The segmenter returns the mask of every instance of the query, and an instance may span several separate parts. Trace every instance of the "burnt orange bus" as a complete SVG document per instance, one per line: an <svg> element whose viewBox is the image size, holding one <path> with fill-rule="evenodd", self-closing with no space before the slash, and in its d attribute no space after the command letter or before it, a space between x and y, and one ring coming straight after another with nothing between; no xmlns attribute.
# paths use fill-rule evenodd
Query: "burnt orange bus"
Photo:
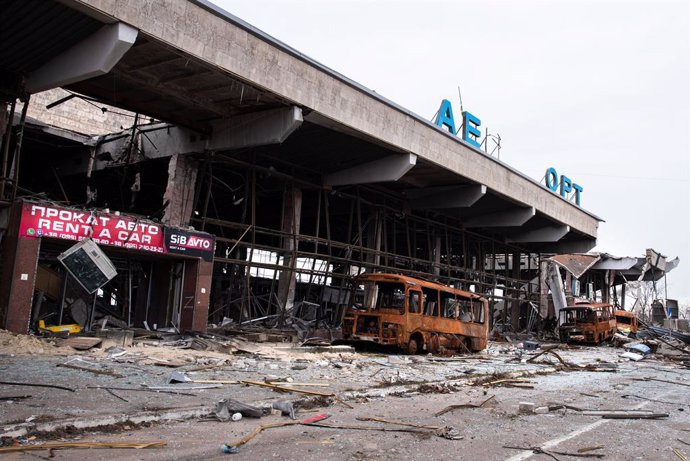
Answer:
<svg viewBox="0 0 690 461"><path fill-rule="evenodd" d="M351 306L344 314L342 326L343 339L347 341L368 341L383 345L396 346L412 354L424 352L438 353L447 350L455 350L460 352L479 351L486 348L488 335L488 303L486 299L476 294L437 283L395 274L372 273L362 275L354 279L354 287Z"/></svg>
<svg viewBox="0 0 690 461"><path fill-rule="evenodd" d="M616 331L616 319L613 313L613 305L606 303L577 303L574 305L560 310L559 319L559 337L561 342L568 343L587 343L598 344L604 341L611 339Z"/></svg>
<svg viewBox="0 0 690 461"><path fill-rule="evenodd" d="M616 320L617 325L617 329L621 331L630 336L634 337L639 329L638 320L634 312L627 311L623 310L615 310L614 313Z"/></svg>

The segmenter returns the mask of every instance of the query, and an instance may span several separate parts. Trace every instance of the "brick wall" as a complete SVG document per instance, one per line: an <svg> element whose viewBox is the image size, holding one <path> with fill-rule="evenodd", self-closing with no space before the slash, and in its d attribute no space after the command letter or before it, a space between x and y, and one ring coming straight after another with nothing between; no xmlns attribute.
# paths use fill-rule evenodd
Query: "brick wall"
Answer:
<svg viewBox="0 0 690 461"><path fill-rule="evenodd" d="M94 102L87 101L80 98L73 98L50 109L46 109L47 105L66 97L71 94L61 88L57 88L32 95L27 115L46 124L89 135L100 135L120 131L131 127L134 121L134 114L125 110ZM20 113L23 104L18 104L15 112ZM104 107L108 110L103 112L100 107Z"/></svg>

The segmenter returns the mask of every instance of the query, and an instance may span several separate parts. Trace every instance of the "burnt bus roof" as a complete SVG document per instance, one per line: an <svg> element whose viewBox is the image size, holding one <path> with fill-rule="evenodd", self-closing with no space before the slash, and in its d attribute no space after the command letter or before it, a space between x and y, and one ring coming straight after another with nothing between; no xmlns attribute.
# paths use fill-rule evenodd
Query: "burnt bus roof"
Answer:
<svg viewBox="0 0 690 461"><path fill-rule="evenodd" d="M411 285L417 285L428 288L452 292L461 296L472 299L476 299L485 301L485 298L475 293L455 288L436 282L416 278L400 274L378 273L364 273L354 278L355 283L361 283L365 281L380 282L396 282Z"/></svg>

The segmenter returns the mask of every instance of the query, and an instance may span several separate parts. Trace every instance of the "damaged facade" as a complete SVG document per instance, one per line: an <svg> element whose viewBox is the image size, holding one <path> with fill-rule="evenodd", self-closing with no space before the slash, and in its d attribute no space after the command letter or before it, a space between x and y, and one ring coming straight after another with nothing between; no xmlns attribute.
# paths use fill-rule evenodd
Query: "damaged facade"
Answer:
<svg viewBox="0 0 690 461"><path fill-rule="evenodd" d="M2 266L0 327L23 332L35 329L38 319L57 325L79 298L77 309L133 326L205 331L207 323L242 323L263 319L301 318L301 326L338 328L348 307L351 278L366 272L394 273L438 282L482 296L489 301L489 323L518 331L550 316L546 256L590 249L595 245L599 219L492 157L268 36L240 20L203 2L175 0L188 14L174 8L156 13L156 24L204 24L188 28L188 38L164 36L145 11L114 7L89 0L51 1L12 1L8 3L1 60L2 167ZM92 297L84 296L55 258L84 234L65 230L85 218L135 224L112 241L91 234L118 268L118 276ZM171 250L175 235L214 246L184 252ZM38 209L53 210L58 214L26 224ZM40 37L55 36L49 47Z"/></svg>

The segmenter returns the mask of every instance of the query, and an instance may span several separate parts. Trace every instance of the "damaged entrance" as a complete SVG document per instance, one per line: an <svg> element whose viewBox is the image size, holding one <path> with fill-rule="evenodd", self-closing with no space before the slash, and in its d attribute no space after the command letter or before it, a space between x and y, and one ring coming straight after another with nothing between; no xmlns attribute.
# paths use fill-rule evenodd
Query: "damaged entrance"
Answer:
<svg viewBox="0 0 690 461"><path fill-rule="evenodd" d="M7 302L7 308L3 310L3 324L13 331L37 330L39 322L48 327L52 325L75 324L87 331L108 325L124 328L168 328L178 331L205 329L214 243L213 237L208 234L164 226L138 217L61 207L45 202L19 202L12 210L6 245L14 250L3 261L3 279L16 282L2 285L2 296ZM117 276L90 294L59 260L59 256L84 237L95 242L116 269ZM79 270L87 261L80 261L72 272L82 277L91 276L97 267Z"/></svg>

